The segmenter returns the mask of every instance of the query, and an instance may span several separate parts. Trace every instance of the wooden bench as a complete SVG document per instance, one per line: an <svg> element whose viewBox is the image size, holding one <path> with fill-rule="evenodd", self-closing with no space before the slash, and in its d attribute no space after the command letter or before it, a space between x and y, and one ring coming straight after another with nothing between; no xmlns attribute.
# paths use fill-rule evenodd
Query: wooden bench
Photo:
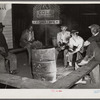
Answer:
<svg viewBox="0 0 100 100"><path fill-rule="evenodd" d="M25 48L17 48L19 49L13 49L8 51L11 53L16 53L28 50Z"/></svg>
<svg viewBox="0 0 100 100"><path fill-rule="evenodd" d="M52 84L51 83L37 80L33 79L30 79L26 77L17 76L9 74L0 73L0 83L14 87L22 89L20 88L24 88L28 89L26 88L31 89L41 89L48 88L48 85Z"/></svg>

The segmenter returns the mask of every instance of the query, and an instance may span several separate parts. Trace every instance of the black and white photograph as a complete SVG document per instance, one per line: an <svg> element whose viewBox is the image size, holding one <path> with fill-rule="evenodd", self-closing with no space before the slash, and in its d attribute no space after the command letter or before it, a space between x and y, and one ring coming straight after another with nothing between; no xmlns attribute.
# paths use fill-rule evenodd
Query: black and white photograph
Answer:
<svg viewBox="0 0 100 100"><path fill-rule="evenodd" d="M0 89L51 89L52 92L63 92L62 88L63 89L69 89L73 90L82 89L100 89L100 66L99 68L100 60L100 3L70 3L72 4L64 3L43 3L45 2L37 3L5 3L1 2L0 5ZM99 91L94 91L99 93Z"/></svg>

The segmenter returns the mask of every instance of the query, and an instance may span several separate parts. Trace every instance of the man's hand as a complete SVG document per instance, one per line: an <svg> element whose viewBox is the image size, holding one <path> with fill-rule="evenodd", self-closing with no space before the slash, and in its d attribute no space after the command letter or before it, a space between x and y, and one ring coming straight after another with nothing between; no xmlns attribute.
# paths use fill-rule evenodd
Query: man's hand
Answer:
<svg viewBox="0 0 100 100"><path fill-rule="evenodd" d="M65 49L65 46L62 46L60 47L62 51L63 50Z"/></svg>
<svg viewBox="0 0 100 100"><path fill-rule="evenodd" d="M85 41L84 44L84 46L86 46L90 45L90 42L89 41Z"/></svg>
<svg viewBox="0 0 100 100"><path fill-rule="evenodd" d="M73 54L73 52L68 52L66 55L67 57Z"/></svg>

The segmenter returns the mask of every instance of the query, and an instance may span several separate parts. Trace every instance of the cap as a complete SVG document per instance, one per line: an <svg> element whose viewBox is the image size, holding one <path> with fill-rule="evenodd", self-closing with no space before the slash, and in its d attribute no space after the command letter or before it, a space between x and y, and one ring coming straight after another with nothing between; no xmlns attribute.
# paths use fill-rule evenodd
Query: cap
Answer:
<svg viewBox="0 0 100 100"><path fill-rule="evenodd" d="M100 26L96 24L93 24L88 27L89 28L91 29L92 28L100 29Z"/></svg>

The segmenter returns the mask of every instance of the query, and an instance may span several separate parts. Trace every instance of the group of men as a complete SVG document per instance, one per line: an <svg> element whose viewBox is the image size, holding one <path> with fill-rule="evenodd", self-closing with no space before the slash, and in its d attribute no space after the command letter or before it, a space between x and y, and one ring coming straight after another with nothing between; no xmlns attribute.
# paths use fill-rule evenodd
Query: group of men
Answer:
<svg viewBox="0 0 100 100"><path fill-rule="evenodd" d="M3 67L3 65L0 65L0 69L3 69L1 70L0 71L1 72L7 72L11 74L16 74L18 72L17 67L17 59L16 55L12 53L9 51L5 36L4 36L3 32L3 28L5 27L1 22L0 25L0 63L2 64L3 61L5 63ZM25 30L22 34L20 41L20 46L26 48L27 48L28 52L30 52L29 50L31 49L29 49L31 45L34 40L34 34L33 27L31 24L28 29ZM30 53L29 54L29 56L31 56ZM29 61L30 63L30 58ZM4 68L1 68L2 67Z"/></svg>
<svg viewBox="0 0 100 100"><path fill-rule="evenodd" d="M61 26L61 33L60 31L57 35L57 43L58 47L56 49L57 53L55 54L58 55L59 51L64 51L64 66L70 69L73 69L74 71L75 67L75 63L78 61L76 60L82 59L82 58L84 59L80 61L82 62L77 63L80 66L87 64L90 60L94 58L99 61L100 61L100 26L96 24L93 24L88 27L91 29L92 36L88 39L85 42L83 38L78 35L79 32L76 30L72 30L71 32L67 31L67 28L69 27L65 26ZM85 52L86 50L86 56L84 58L82 56L83 52ZM88 49L83 49L86 47Z"/></svg>
<svg viewBox="0 0 100 100"><path fill-rule="evenodd" d="M96 24L93 24L88 27L91 29L92 36L87 40L85 42L84 39L78 35L79 33L80 32L76 30L68 31L67 30L68 27L66 26L61 26L61 33L60 31L57 35L57 39L56 56L57 56L60 51L64 51L64 65L65 67L75 69L75 64L77 60L82 59L82 56L81 55L84 51L84 47L87 47L86 51L86 55L81 62L78 63L78 65L81 65L79 66L86 64L93 58L94 58L98 61L100 61L100 26ZM13 54L12 54L9 52L5 37L4 36L2 32L3 32L3 30L4 24L3 26L1 22L0 25L0 60L5 59L5 61L9 61L10 65L10 67L9 72L12 73L17 70L17 65L16 56ZM34 35L33 27L32 26L28 26L30 27L24 31L21 37L20 41L20 45L25 48L27 48L27 50L31 50L29 49L32 44L34 41L35 40ZM28 55L31 56L31 54Z"/></svg>

